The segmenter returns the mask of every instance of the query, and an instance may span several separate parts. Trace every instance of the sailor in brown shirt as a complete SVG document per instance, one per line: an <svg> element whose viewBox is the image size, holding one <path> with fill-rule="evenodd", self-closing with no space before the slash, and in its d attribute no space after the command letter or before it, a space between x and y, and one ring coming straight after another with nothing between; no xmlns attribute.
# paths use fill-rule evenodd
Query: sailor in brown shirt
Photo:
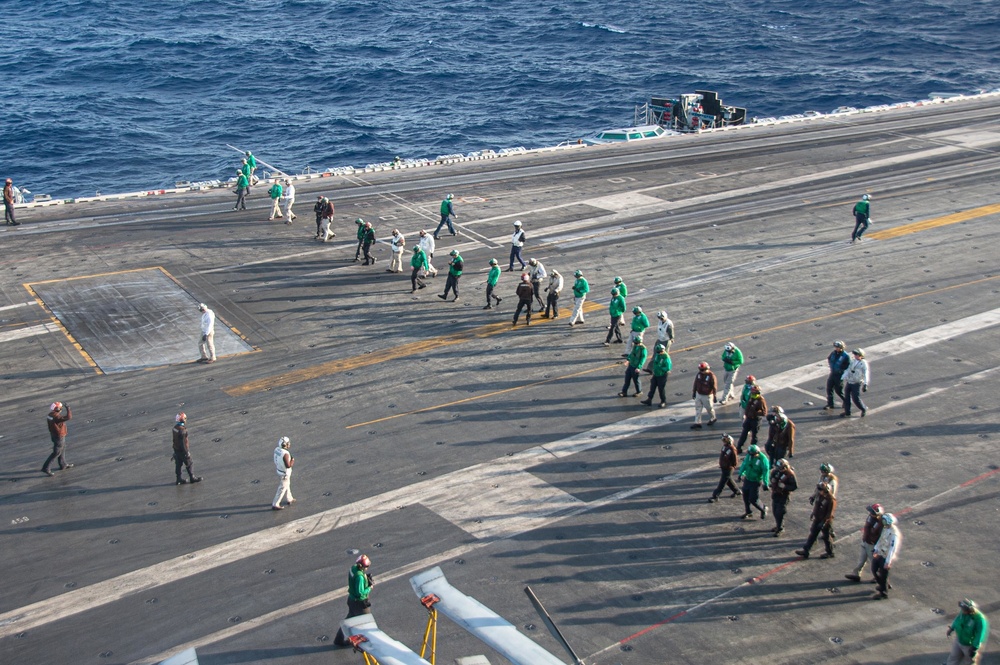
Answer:
<svg viewBox="0 0 1000 665"><path fill-rule="evenodd" d="M767 404L758 386L754 383L750 388L750 396L744 411L743 428L737 446L737 450L742 453L744 444L749 433L751 436L751 445L758 445L758 436L760 419L767 414Z"/></svg>
<svg viewBox="0 0 1000 665"><path fill-rule="evenodd" d="M767 417L769 425L768 438L765 444L765 449L772 461L782 458L793 458L794 454L795 432L795 425L787 416L781 406L773 406Z"/></svg>
<svg viewBox="0 0 1000 665"><path fill-rule="evenodd" d="M182 467L186 467L190 483L202 482L203 477L193 475L193 461L190 454L187 425L187 416L183 411L175 415L175 424L172 430L173 457L175 464L176 485L180 485L189 482L182 478L181 473Z"/></svg>
<svg viewBox="0 0 1000 665"><path fill-rule="evenodd" d="M727 486L732 491L731 499L742 494L741 490L736 486L732 479L733 472L739 465L739 459L737 450L735 446L733 437L725 433L722 437L723 446L719 458L719 465L721 473L720 480L717 487L708 501L709 503L713 503L717 501L723 489Z"/></svg>
<svg viewBox="0 0 1000 665"><path fill-rule="evenodd" d="M72 468L74 464L67 464L65 458L65 446L68 429L66 422L73 418L68 404L64 405L60 402L53 402L50 407L50 412L47 417L47 424L53 446L53 451L43 465L41 471L49 476L55 475L50 469L50 465L54 460L58 460L60 470ZM65 405L65 417L61 414Z"/></svg>
<svg viewBox="0 0 1000 665"><path fill-rule="evenodd" d="M695 411L695 423L690 428L697 430L702 428L701 421L701 413L703 409L707 410L710 419L707 424L711 426L715 424L717 420L713 404L716 398L717 380L708 363L703 361L698 367L698 373L695 378L692 393Z"/></svg>
<svg viewBox="0 0 1000 665"><path fill-rule="evenodd" d="M857 582L861 581L860 574L868 563L872 561L874 547L882 533L883 527L882 516L884 512L882 506L878 503L867 506L868 515L862 529L859 560L852 573L844 576L848 579Z"/></svg>
<svg viewBox="0 0 1000 665"><path fill-rule="evenodd" d="M831 558L835 557L832 530L837 501L831 491L829 483L821 483L817 486L818 496L815 502L812 513L812 522L808 538L802 549L796 551L796 554L804 558L809 558L811 548L815 543L820 533L822 533L826 551L820 558Z"/></svg>

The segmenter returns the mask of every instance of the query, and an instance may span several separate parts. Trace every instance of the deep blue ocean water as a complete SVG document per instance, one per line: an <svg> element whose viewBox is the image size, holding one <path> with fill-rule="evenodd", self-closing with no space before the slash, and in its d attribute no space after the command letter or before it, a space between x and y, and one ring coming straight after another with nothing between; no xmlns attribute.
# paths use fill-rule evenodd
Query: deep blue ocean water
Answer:
<svg viewBox="0 0 1000 665"><path fill-rule="evenodd" d="M230 178L240 157L225 144L243 147L287 172L418 158L490 148L548 146L631 121L633 106L653 96L670 96L700 88L718 90L726 103L747 107L757 117L921 99L933 92L972 92L1000 87L1000 14L996 0L718 0L712 3L666 0L532 2L527 0L83 0L0 0L0 174L38 194L67 197L168 187L179 180Z"/></svg>

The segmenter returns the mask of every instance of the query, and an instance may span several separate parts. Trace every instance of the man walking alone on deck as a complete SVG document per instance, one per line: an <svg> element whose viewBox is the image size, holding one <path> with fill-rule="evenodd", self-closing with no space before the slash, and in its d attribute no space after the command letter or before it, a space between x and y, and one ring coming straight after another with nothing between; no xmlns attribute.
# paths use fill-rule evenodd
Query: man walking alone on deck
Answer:
<svg viewBox="0 0 1000 665"><path fill-rule="evenodd" d="M452 221L452 218L457 218L457 213L455 213L453 205L453 194L448 194L446 198L441 202L440 211L441 219L439 224L433 234L434 239L439 239L439 233L444 225L446 224L452 237L456 235Z"/></svg>
<svg viewBox="0 0 1000 665"><path fill-rule="evenodd" d="M15 226L21 225L15 218L15 206L16 198L14 192L14 187L11 178L6 178L5 185L3 191L3 198L5 210L5 217L6 225Z"/></svg>
<svg viewBox="0 0 1000 665"><path fill-rule="evenodd" d="M193 461L190 453L186 417L185 412L180 412L175 417L175 424L172 430L172 438L173 458L175 466L176 485L201 482L204 478L193 475ZM190 481L183 480L181 473L182 467L185 467Z"/></svg>
<svg viewBox="0 0 1000 665"><path fill-rule="evenodd" d="M215 312L202 302L197 309L202 312L200 328L201 333L199 345L200 358L197 362L208 363L214 363L216 360L216 352L214 342Z"/></svg>
<svg viewBox="0 0 1000 665"><path fill-rule="evenodd" d="M290 488L290 480L295 460L290 453L290 439L282 436L273 452L273 458L279 480L279 485L272 503L272 510L282 510L282 501L287 499L289 505L296 503Z"/></svg>
<svg viewBox="0 0 1000 665"><path fill-rule="evenodd" d="M856 222L852 235L851 243L860 242L863 234L868 228L870 224L870 195L864 194L861 199L854 207L853 212L855 216Z"/></svg>
<svg viewBox="0 0 1000 665"><path fill-rule="evenodd" d="M498 307L503 298L494 294L494 292L501 274L501 270L499 267L498 262L495 258L491 258L489 262L490 267L487 278L486 285L486 306L482 309L492 309L494 299Z"/></svg>
<svg viewBox="0 0 1000 665"><path fill-rule="evenodd" d="M47 417L47 424L53 446L53 451L44 463L41 471L49 476L53 476L50 466L53 461L58 461L60 470L71 468L75 465L66 462L65 455L66 438L68 433L68 428L66 424L72 417L69 405L58 402L53 402L50 407L50 412ZM62 410L65 405L66 415L62 416Z"/></svg>
<svg viewBox="0 0 1000 665"><path fill-rule="evenodd" d="M513 271L514 260L517 260L520 264L520 269L523 269L527 266L521 257L521 252L525 242L526 237L522 229L522 224L520 220L516 220L513 224L515 228L511 238L511 246L509 266L507 270L509 272Z"/></svg>

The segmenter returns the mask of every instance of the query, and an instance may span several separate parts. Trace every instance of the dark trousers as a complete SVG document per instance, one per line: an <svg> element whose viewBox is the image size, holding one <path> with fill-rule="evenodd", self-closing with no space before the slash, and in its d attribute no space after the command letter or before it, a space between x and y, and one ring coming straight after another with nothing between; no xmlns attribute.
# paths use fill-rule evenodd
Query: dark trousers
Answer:
<svg viewBox="0 0 1000 665"><path fill-rule="evenodd" d="M189 478L194 479L193 468L193 461L191 455L188 453L175 451L174 455L175 467L175 474L178 481L182 480L181 473L182 468L186 467Z"/></svg>
<svg viewBox="0 0 1000 665"><path fill-rule="evenodd" d="M869 222L867 216L859 214L856 214L856 224L852 236L852 240L860 239L869 226Z"/></svg>
<svg viewBox="0 0 1000 665"><path fill-rule="evenodd" d="M451 214L447 215L441 215L441 220L433 235L436 239L440 231L446 224L451 235L456 235L451 219Z"/></svg>
<svg viewBox="0 0 1000 665"><path fill-rule="evenodd" d="M509 270L513 270L514 261L517 260L520 264L522 270L526 266L525 262L521 259L521 247L512 244L511 252L510 253Z"/></svg>
<svg viewBox="0 0 1000 665"><path fill-rule="evenodd" d="M866 405L862 402L860 397L861 389L861 383L847 383L845 386L845 393L843 405L844 411L846 414L850 415L851 411L851 406L852 400L854 405L864 412L867 410Z"/></svg>
<svg viewBox="0 0 1000 665"><path fill-rule="evenodd" d="M370 603L367 601L359 601L348 598L348 615L344 618L351 618L362 615L371 614ZM347 646L348 644L342 630L338 630L334 643L339 646Z"/></svg>
<svg viewBox="0 0 1000 665"><path fill-rule="evenodd" d="M365 242L362 246L362 250L364 255L365 261L365 265L368 265L369 263L374 264L377 260L370 254L371 243Z"/></svg>
<svg viewBox="0 0 1000 665"><path fill-rule="evenodd" d="M622 337L619 330L619 323L621 319L620 315L616 316L612 315L610 318L611 320L611 324L606 338L605 343L611 343L612 334L616 336L618 342L622 342Z"/></svg>
<svg viewBox="0 0 1000 665"><path fill-rule="evenodd" d="M64 469L66 466L65 453L65 437L52 437L53 448L52 452L43 465L42 470L44 471L48 471L52 462L58 460L60 469Z"/></svg>
<svg viewBox="0 0 1000 665"><path fill-rule="evenodd" d="M810 528L810 532L807 541L803 548L807 553L815 543L819 535L822 534L823 539L826 551L829 555L834 553L833 539L833 526L831 521L830 523L813 521Z"/></svg>
<svg viewBox="0 0 1000 665"><path fill-rule="evenodd" d="M532 304L533 304L532 300L519 299L517 307L514 314L513 324L516 324L523 308L525 311L526 321L530 323Z"/></svg>
<svg viewBox="0 0 1000 665"><path fill-rule="evenodd" d="M661 403L666 403L665 394L665 390L668 378L668 373L661 376L652 375L649 391L647 397L647 401L652 401L652 399L654 394L658 389Z"/></svg>
<svg viewBox="0 0 1000 665"><path fill-rule="evenodd" d="M742 487L744 505L746 514L751 514L751 506L755 507L759 510L763 510L763 505L759 503L759 496L760 482L744 479Z"/></svg>
<svg viewBox="0 0 1000 665"><path fill-rule="evenodd" d="M640 369L632 366L629 364L626 369L624 385L621 392L625 393L627 396L629 385L634 383L635 393L639 395L642 391L640 377Z"/></svg>
<svg viewBox="0 0 1000 665"><path fill-rule="evenodd" d="M721 469L721 474L719 482L715 490L712 494L712 498L718 498L724 488L728 486L734 496L739 493L739 491L732 479L734 469Z"/></svg>
<svg viewBox="0 0 1000 665"><path fill-rule="evenodd" d="M447 298L449 290L453 291L456 299L459 297L458 285L458 281L459 277L454 275L449 272L446 281L444 293L444 297Z"/></svg>
<svg viewBox="0 0 1000 665"><path fill-rule="evenodd" d="M541 294L541 282L537 281L532 281L531 284L533 289L534 299L539 303L538 312L543 308L545 304L542 299Z"/></svg>
<svg viewBox="0 0 1000 665"><path fill-rule="evenodd" d="M355 261L359 260L362 251L363 241L362 239L359 239L357 245L356 250ZM317 236L321 235L321 219L317 218Z"/></svg>
<svg viewBox="0 0 1000 665"><path fill-rule="evenodd" d="M887 593L888 587L889 569L885 567L885 558L877 554L872 556L872 572L876 582L876 587L879 592Z"/></svg>
<svg viewBox="0 0 1000 665"><path fill-rule="evenodd" d="M783 529L783 522L786 514L790 499L789 495L778 495L772 494L772 510L777 531Z"/></svg>
<svg viewBox="0 0 1000 665"><path fill-rule="evenodd" d="M826 385L827 405L829 407L834 407L834 402L833 395L836 394L842 401L844 398L842 372L831 372L828 377Z"/></svg>
<svg viewBox="0 0 1000 665"><path fill-rule="evenodd" d="M737 450L742 453L744 444L749 433L751 436L751 444L756 445L758 442L758 435L760 418L744 418L741 435L737 443Z"/></svg>
<svg viewBox="0 0 1000 665"><path fill-rule="evenodd" d="M4 200L5 214L5 220L8 225L16 225L14 205L5 201Z"/></svg>
<svg viewBox="0 0 1000 665"><path fill-rule="evenodd" d="M488 306L492 306L491 299L495 300L497 305L499 305L502 299L494 294L495 285L487 284L486 289L486 303Z"/></svg>
<svg viewBox="0 0 1000 665"><path fill-rule="evenodd" d="M418 287L424 288L425 284L420 277L420 267L412 267L411 275L411 279L412 289L415 291Z"/></svg>
<svg viewBox="0 0 1000 665"><path fill-rule="evenodd" d="M550 310L552 318L558 318L558 302L559 294L554 292L550 291L547 296L545 311L545 315L546 317L550 316Z"/></svg>
<svg viewBox="0 0 1000 665"><path fill-rule="evenodd" d="M237 202L233 209L240 209L245 210L246 208L245 201L247 193L247 188L238 188L236 192L237 198Z"/></svg>

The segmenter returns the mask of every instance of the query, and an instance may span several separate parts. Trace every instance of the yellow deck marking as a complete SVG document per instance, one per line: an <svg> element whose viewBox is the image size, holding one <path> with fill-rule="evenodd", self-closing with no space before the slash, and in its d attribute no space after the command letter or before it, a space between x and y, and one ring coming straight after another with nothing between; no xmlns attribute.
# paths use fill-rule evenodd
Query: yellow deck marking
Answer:
<svg viewBox="0 0 1000 665"><path fill-rule="evenodd" d="M404 344L369 354L334 360L310 367L256 380L235 386L224 388L223 392L233 397L242 396L280 387L284 387L330 375L425 353L453 345L490 337L513 330L512 326L505 321L469 329L452 334ZM583 305L585 314L601 309L607 309L605 305L588 301ZM556 319L537 319L537 325L544 325L556 321Z"/></svg>
<svg viewBox="0 0 1000 665"><path fill-rule="evenodd" d="M883 230L867 233L866 238L881 240L886 240L934 228L945 226L1000 213L1000 204L991 204L985 206L926 220L911 223Z"/></svg>
<svg viewBox="0 0 1000 665"><path fill-rule="evenodd" d="M504 323L497 323L472 329L451 335L405 344L380 353L335 360L315 366L222 389L230 396L241 396L258 392L271 388L287 386L332 374L364 367L477 339L485 338L510 330L510 326ZM982 207L867 234L870 239L884 240L994 214L1000 213L1000 204L992 204ZM869 305L836 314L818 317L761 331L766 332L866 309L874 305ZM589 313L605 307L589 301L585 303L584 312ZM940 291L936 290L879 303L883 305ZM541 322L548 323L550 319L541 319ZM396 417L408 414L397 414Z"/></svg>
<svg viewBox="0 0 1000 665"><path fill-rule="evenodd" d="M673 350L671 355L717 345L730 341L811 323L822 320L838 317L919 297L931 295L1000 278L998 275L950 286L870 304L829 314L780 325L736 336L731 336ZM348 429L371 425L398 418L441 409L489 398L519 390L526 389L611 368L623 364L621 360L578 372L533 382L433 406L425 407L411 411L396 414L344 427Z"/></svg>
<svg viewBox="0 0 1000 665"><path fill-rule="evenodd" d="M82 356L88 365L93 369L95 373L103 375L104 373L92 358L75 339L68 329L62 323L47 306L40 296L39 297L30 284L22 284L39 305L49 316L54 325L58 327L65 335L71 344ZM61 281L59 280L49 280L52 281ZM47 282L38 282L42 284Z"/></svg>

